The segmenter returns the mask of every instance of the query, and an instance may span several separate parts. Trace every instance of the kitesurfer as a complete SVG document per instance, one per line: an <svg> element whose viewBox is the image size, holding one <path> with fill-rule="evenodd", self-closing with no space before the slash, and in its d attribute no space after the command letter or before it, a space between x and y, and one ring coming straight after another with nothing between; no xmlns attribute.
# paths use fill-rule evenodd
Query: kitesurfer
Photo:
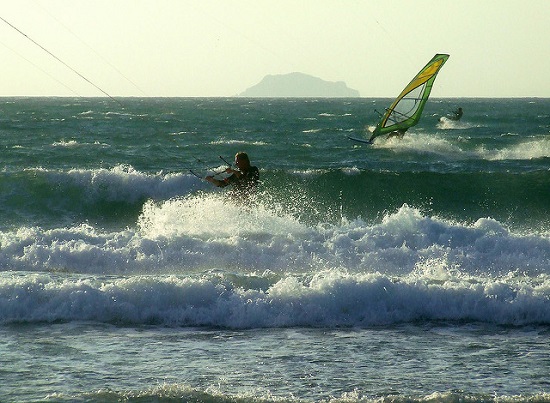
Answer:
<svg viewBox="0 0 550 403"><path fill-rule="evenodd" d="M463 111L461 107L460 107L455 111L454 111L452 115L448 117L452 120L454 120L456 121L460 120L463 114Z"/></svg>
<svg viewBox="0 0 550 403"><path fill-rule="evenodd" d="M259 182L259 171L257 167L251 165L248 155L244 152L238 152L235 156L235 165L237 169L229 167L224 171L231 175L224 179L217 179L213 176L206 176L205 179L218 187L225 187L232 184L234 194L241 200L246 198L253 194L255 191Z"/></svg>

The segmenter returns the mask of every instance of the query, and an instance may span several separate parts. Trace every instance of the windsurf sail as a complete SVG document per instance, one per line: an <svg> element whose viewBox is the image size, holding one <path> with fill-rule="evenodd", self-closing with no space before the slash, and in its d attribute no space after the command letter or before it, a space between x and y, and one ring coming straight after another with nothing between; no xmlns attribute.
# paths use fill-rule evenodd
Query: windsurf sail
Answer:
<svg viewBox="0 0 550 403"><path fill-rule="evenodd" d="M432 86L439 71L450 56L446 54L436 54L416 76L411 81L404 89L382 116L380 121L373 132L369 140L371 142L376 137L393 132L403 133L409 128L417 124L420 118L426 102L430 94Z"/></svg>

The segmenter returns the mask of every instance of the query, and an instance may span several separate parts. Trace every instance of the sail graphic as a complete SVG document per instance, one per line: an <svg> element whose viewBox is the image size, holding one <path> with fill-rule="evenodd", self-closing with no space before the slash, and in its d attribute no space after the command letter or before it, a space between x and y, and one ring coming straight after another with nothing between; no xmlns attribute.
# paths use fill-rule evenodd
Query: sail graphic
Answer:
<svg viewBox="0 0 550 403"><path fill-rule="evenodd" d="M438 72L450 56L446 54L436 54L427 64L410 82L385 112L372 134L369 140L370 141L379 136L396 131L404 133L409 128L417 124L420 119L423 110Z"/></svg>

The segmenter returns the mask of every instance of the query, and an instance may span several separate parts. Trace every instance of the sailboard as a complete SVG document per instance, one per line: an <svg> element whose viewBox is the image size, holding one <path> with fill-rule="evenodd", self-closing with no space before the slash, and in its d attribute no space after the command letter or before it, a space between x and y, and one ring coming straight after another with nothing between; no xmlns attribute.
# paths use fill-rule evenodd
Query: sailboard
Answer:
<svg viewBox="0 0 550 403"><path fill-rule="evenodd" d="M372 145L373 143L372 141L365 139L359 138L348 136L348 139L361 143L370 144Z"/></svg>
<svg viewBox="0 0 550 403"><path fill-rule="evenodd" d="M421 117L425 105L427 101L437 74L449 57L449 54L436 54L420 71L403 90L381 117L381 119L377 125L368 141L371 143L378 136L391 133L403 134L409 128L417 124Z"/></svg>

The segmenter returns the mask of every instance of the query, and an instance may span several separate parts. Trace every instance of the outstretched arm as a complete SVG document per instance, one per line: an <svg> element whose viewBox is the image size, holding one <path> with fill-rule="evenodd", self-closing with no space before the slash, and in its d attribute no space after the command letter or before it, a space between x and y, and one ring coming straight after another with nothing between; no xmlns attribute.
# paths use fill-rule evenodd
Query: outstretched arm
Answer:
<svg viewBox="0 0 550 403"><path fill-rule="evenodd" d="M227 185L225 181L217 179L212 176L206 176L204 179L209 182L210 182L216 186L219 187L223 187Z"/></svg>
<svg viewBox="0 0 550 403"><path fill-rule="evenodd" d="M234 176L236 176L238 171L235 171L230 168L228 168L225 172L229 173L233 172L233 175L229 177L222 180L218 179L213 176L206 176L204 179L218 187L225 187L230 184Z"/></svg>

